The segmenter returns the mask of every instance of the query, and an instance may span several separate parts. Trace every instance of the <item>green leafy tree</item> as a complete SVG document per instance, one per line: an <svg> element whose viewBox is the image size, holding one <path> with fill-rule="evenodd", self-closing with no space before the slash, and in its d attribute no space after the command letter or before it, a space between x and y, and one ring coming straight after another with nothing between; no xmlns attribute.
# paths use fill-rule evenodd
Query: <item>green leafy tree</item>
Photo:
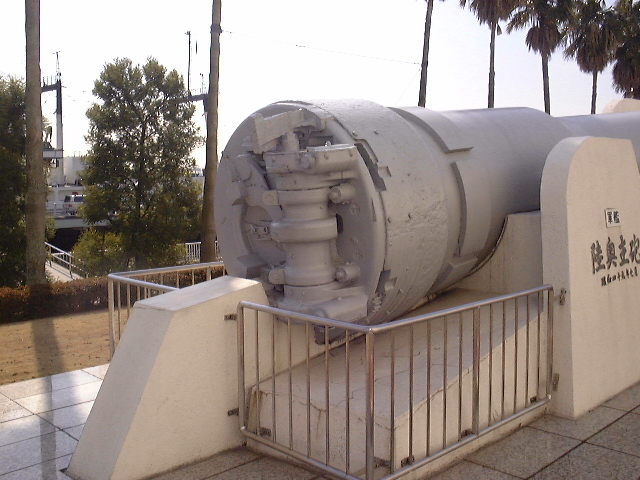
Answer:
<svg viewBox="0 0 640 480"><path fill-rule="evenodd" d="M75 245L72 252L75 258L76 264L91 276L103 276L113 272L127 270L128 259L123 244L123 238L122 234L113 233L104 229L92 228L87 228L82 234Z"/></svg>
<svg viewBox="0 0 640 480"><path fill-rule="evenodd" d="M24 283L25 261L25 245L24 198L26 187L26 182L24 158L25 150L25 86L21 80L11 77L0 77L0 167L2 171L0 178L0 233L0 286L14 287Z"/></svg>
<svg viewBox="0 0 640 480"><path fill-rule="evenodd" d="M541 55L542 62L543 92L545 112L550 114L550 102L549 73L548 66L551 55L564 41L565 26L573 14L573 0L522 0L516 8L508 24L507 30L509 33L515 29L522 29L528 26L525 42L529 49Z"/></svg>
<svg viewBox="0 0 640 480"><path fill-rule="evenodd" d="M615 6L619 28L619 43L614 55L614 64L612 72L614 85L617 91L623 93L625 97L629 98L640 99L640 1L633 2L630 0L620 0Z"/></svg>
<svg viewBox="0 0 640 480"><path fill-rule="evenodd" d="M597 84L598 76L612 60L614 51L617 44L617 21L614 9L607 7L603 0L581 0L575 5L576 11L568 25L568 43L565 49L565 57L575 59L581 71L592 74L591 114L596 114Z"/></svg>
<svg viewBox="0 0 640 480"><path fill-rule="evenodd" d="M200 189L191 176L191 168L195 165L190 153L202 141L193 120L194 106L185 100L187 95L181 76L174 70L169 72L154 59L149 59L144 66L134 66L129 59L118 59L106 66L94 86L93 93L99 100L86 111L90 125L86 139L91 146L83 174L86 196L81 214L89 224L106 223L107 230L118 236L118 241L127 258L127 267L139 269L175 264L179 259L177 244L194 238L198 231L200 212Z"/></svg>
<svg viewBox="0 0 640 480"><path fill-rule="evenodd" d="M474 13L480 24L487 24L491 30L490 45L490 58L488 88L488 108L494 108L495 86L495 57L496 35L502 34L498 22L508 20L517 5L519 0L469 0L460 0L460 4L463 8L468 3L469 7Z"/></svg>

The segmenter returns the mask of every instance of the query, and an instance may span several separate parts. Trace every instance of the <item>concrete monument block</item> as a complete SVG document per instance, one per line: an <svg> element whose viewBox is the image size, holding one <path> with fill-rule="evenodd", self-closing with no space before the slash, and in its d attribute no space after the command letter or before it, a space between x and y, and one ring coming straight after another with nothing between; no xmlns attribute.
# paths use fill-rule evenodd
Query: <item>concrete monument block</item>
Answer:
<svg viewBox="0 0 640 480"><path fill-rule="evenodd" d="M620 99L614 99L607 103L603 109L602 113L617 113L636 112L640 112L640 101L635 99L625 98Z"/></svg>
<svg viewBox="0 0 640 480"><path fill-rule="evenodd" d="M259 282L227 276L137 302L134 308L66 474L81 480L129 480L147 478L203 459L230 448L241 445L244 440L239 431L238 416L228 414L238 407L237 323L228 317L236 313L239 302L246 301L266 305L267 301L263 287ZM263 349L256 355L255 329L245 332L245 367L255 370L257 356L262 370L279 372L288 368L289 357L282 352L290 350L293 364L300 362L306 355L307 332L303 325L291 325L291 346L288 342L287 322L276 322L273 333L279 354L274 357L268 349ZM315 355L325 347L312 343L309 348L309 355ZM261 324L271 320L271 315L261 312L257 315ZM247 387L255 379L247 379Z"/></svg>
<svg viewBox="0 0 640 480"><path fill-rule="evenodd" d="M554 372L559 375L557 391L553 396L553 411L559 415L576 418L640 380L640 235L640 177L631 141L591 137L577 137L563 140L549 154L542 178L541 195L544 282L553 285L558 296L555 306L554 337Z"/></svg>

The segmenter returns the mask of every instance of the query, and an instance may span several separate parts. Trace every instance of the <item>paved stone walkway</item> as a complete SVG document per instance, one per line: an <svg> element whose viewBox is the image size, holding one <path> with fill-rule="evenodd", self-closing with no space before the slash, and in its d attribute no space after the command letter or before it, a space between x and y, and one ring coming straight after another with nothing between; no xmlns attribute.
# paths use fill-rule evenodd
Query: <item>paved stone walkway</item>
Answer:
<svg viewBox="0 0 640 480"><path fill-rule="evenodd" d="M640 384L637 384L578 420L573 421L547 415L501 440L473 454L463 461L433 478L439 480L573 480L638 480L640 476ZM0 386L0 480L69 480L63 472L68 465L107 369L105 365ZM239 448L215 456L205 461L156 478L163 480L240 480L244 479L267 480L318 480L327 478L305 469Z"/></svg>

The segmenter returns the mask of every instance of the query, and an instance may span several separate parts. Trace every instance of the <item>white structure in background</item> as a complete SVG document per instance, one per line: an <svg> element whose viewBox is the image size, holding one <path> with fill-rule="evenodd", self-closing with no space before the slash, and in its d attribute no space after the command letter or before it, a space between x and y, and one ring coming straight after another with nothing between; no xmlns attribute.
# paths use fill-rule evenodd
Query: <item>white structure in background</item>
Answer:
<svg viewBox="0 0 640 480"><path fill-rule="evenodd" d="M78 155L67 157L54 158L45 156L45 158L50 158L49 163L47 183L48 187L47 202L47 211L56 220L56 228L82 228L86 226L81 218L77 216L77 204L79 200L78 196L83 196L84 189L81 179L81 173L84 168L83 157ZM192 170L191 178L203 188L204 182L203 169L195 166ZM51 150L51 152L59 152L59 150Z"/></svg>
<svg viewBox="0 0 640 480"><path fill-rule="evenodd" d="M47 210L52 216L57 217L65 214L64 207L64 200L66 196L82 194L84 188L81 184L80 173L84 167L82 157L78 156L73 156L56 159L52 159L49 166L47 182L48 186L47 205Z"/></svg>
<svg viewBox="0 0 640 480"><path fill-rule="evenodd" d="M48 183L51 187L58 186L72 185L79 186L80 184L80 173L84 167L84 164L81 156L72 156L68 157L64 157L51 163L49 170Z"/></svg>

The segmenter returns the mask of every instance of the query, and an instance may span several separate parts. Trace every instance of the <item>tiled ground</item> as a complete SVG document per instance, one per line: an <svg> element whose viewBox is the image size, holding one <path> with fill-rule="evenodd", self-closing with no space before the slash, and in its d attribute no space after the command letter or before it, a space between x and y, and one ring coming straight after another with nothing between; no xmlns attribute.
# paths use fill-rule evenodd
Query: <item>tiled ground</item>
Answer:
<svg viewBox="0 0 640 480"><path fill-rule="evenodd" d="M477 452L445 472L435 476L433 480L513 480L517 479L550 480L640 480L640 383L576 421L572 421L548 415L505 438ZM106 370L106 365L8 385L0 386L0 480L37 480L70 479L63 472L69 462ZM238 448L216 456L206 461L156 478L160 480L244 480L318 480L324 478L310 471Z"/></svg>
<svg viewBox="0 0 640 480"><path fill-rule="evenodd" d="M70 480L63 472L68 465L107 369L106 365L7 385L0 386L0 480ZM242 480L246 479L267 480L319 480L323 478L317 474L292 465L253 453L244 448L223 453L203 462L157 478L164 480Z"/></svg>
<svg viewBox="0 0 640 480"><path fill-rule="evenodd" d="M470 456L462 462L442 474L435 476L432 480L510 480L521 479L546 480L640 480L640 383L623 392L613 399L575 421L547 415L528 426Z"/></svg>

